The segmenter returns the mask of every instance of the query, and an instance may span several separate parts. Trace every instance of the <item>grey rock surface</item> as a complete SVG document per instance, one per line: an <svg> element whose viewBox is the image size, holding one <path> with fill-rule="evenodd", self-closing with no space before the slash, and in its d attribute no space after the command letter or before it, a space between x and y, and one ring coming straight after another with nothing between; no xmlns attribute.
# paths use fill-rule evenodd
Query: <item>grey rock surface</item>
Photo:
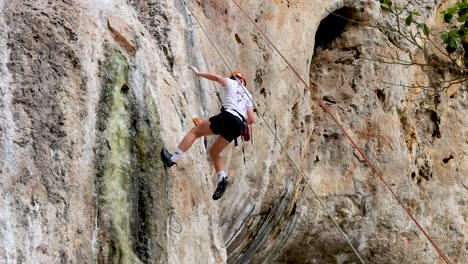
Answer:
<svg viewBox="0 0 468 264"><path fill-rule="evenodd" d="M311 93L232 1L134 0L66 0L62 1L0 0L0 263L359 263L353 252L321 207L309 186L315 191L367 263L444 263L436 251L318 102L318 97L375 166L411 213L453 263L465 263L468 256L468 112L466 82L433 95L422 89L408 89L398 84L433 84L436 78L450 78L449 73L363 59L378 55L397 54L405 59L410 52L423 61L425 57L391 32L363 25L367 23L392 23L375 1L246 1L241 1L244 7L311 87ZM206 152L215 138L198 139L174 168L166 169L158 157L162 146L174 151L182 137L193 127L192 117L208 118L220 111L215 91L223 88L193 75L187 65L197 65L200 70L229 75L229 70L199 26L199 20L231 68L245 73L260 115L253 127L253 141L235 148L231 145L223 154L231 184L221 200L211 201L216 182L216 174ZM440 11L456 2L416 1L412 6L432 29L441 29ZM341 29L328 11L336 11L361 23L344 22ZM298 173L287 153L293 158L305 177Z"/></svg>

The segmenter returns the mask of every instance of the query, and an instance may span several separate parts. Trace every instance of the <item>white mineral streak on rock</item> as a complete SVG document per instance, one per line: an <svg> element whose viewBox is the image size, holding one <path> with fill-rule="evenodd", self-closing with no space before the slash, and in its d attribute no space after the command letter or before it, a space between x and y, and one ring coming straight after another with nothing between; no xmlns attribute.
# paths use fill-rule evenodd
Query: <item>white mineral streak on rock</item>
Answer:
<svg viewBox="0 0 468 264"><path fill-rule="evenodd" d="M0 263L13 263L17 261L16 256L16 249L15 228L17 224L13 215L12 216L11 197L8 193L4 193L1 198L0 203Z"/></svg>
<svg viewBox="0 0 468 264"><path fill-rule="evenodd" d="M13 117L12 93L11 82L11 75L7 65L9 62L9 55L10 51L7 46L7 35L9 29L5 21L3 9L5 4L4 0L0 0L0 25L2 25L0 28L0 94L1 98L0 107L0 166L0 172L3 176L2 181L7 182L7 177L16 174L16 164L15 135L15 121Z"/></svg>
<svg viewBox="0 0 468 264"><path fill-rule="evenodd" d="M27 215L28 229L28 240L26 241L25 248L29 251L25 254L26 256L25 262L30 263L40 263L45 260L41 258L40 254L44 252L41 246L44 238L42 232L41 216L40 207L39 203L33 201L33 203L30 207L31 213Z"/></svg>
<svg viewBox="0 0 468 264"><path fill-rule="evenodd" d="M15 232L16 222L13 211L16 209L11 207L11 197L5 190L9 184L9 178L16 173L16 164L15 145L14 141L15 135L15 122L12 111L12 90L10 85L11 81L11 75L8 69L9 55L10 52L7 46L7 41L8 27L5 20L3 11L5 2L4 0L0 0L0 35L0 127L0 189L5 186L0 192L0 263L12 263L17 261Z"/></svg>

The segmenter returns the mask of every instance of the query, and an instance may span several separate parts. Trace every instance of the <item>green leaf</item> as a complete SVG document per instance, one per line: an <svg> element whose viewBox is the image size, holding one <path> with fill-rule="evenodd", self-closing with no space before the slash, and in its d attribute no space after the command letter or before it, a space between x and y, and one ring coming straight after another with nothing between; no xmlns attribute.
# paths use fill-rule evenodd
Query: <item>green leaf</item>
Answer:
<svg viewBox="0 0 468 264"><path fill-rule="evenodd" d="M468 7L468 3L465 1L461 2L457 2L456 5L459 9L465 8Z"/></svg>
<svg viewBox="0 0 468 264"><path fill-rule="evenodd" d="M468 8L461 8L460 10L459 8L458 15L459 17L464 16L466 13L467 15Z"/></svg>
<svg viewBox="0 0 468 264"><path fill-rule="evenodd" d="M452 53L456 51L458 47L457 41L456 38L457 38L456 36L454 37L452 33L453 32L451 32L447 34L447 38L445 42L447 44L446 49L448 53Z"/></svg>
<svg viewBox="0 0 468 264"><path fill-rule="evenodd" d="M413 15L411 14L406 18L405 22L406 26L410 26L413 21Z"/></svg>
<svg viewBox="0 0 468 264"><path fill-rule="evenodd" d="M447 13L443 15L443 19L446 23L450 23L452 18L453 18L453 14Z"/></svg>
<svg viewBox="0 0 468 264"><path fill-rule="evenodd" d="M380 2L382 7L385 9L390 9L391 3L391 1L389 0L382 0L378 1Z"/></svg>
<svg viewBox="0 0 468 264"><path fill-rule="evenodd" d="M449 46L448 47L447 45L446 50L448 53L452 53L456 51L456 48Z"/></svg>
<svg viewBox="0 0 468 264"><path fill-rule="evenodd" d="M449 14L453 14L452 15L456 13L457 12L457 8L455 7L450 7L452 8L449 8L445 11Z"/></svg>
<svg viewBox="0 0 468 264"><path fill-rule="evenodd" d="M413 15L417 16L421 16L421 13L417 12L412 12Z"/></svg>
<svg viewBox="0 0 468 264"><path fill-rule="evenodd" d="M463 15L463 16L457 18L457 20L458 22L463 23L467 20L467 15Z"/></svg>
<svg viewBox="0 0 468 264"><path fill-rule="evenodd" d="M449 37L452 38L458 38L458 30L451 30L449 33Z"/></svg>
<svg viewBox="0 0 468 264"><path fill-rule="evenodd" d="M449 36L448 32L443 32L440 36L444 43L448 44Z"/></svg>
<svg viewBox="0 0 468 264"><path fill-rule="evenodd" d="M426 36L428 36L430 34L430 30L428 26L424 23L419 23L417 27L417 28L421 29Z"/></svg>
<svg viewBox="0 0 468 264"><path fill-rule="evenodd" d="M458 45L458 44L455 38L451 38L449 41L448 46L452 47L456 49L457 49Z"/></svg>
<svg viewBox="0 0 468 264"><path fill-rule="evenodd" d="M461 38L465 36L466 34L465 30L464 29L460 29L459 31L458 29L458 36Z"/></svg>
<svg viewBox="0 0 468 264"><path fill-rule="evenodd" d="M423 24L424 28L423 29L424 33L426 36L430 35L430 31L429 27L425 24Z"/></svg>

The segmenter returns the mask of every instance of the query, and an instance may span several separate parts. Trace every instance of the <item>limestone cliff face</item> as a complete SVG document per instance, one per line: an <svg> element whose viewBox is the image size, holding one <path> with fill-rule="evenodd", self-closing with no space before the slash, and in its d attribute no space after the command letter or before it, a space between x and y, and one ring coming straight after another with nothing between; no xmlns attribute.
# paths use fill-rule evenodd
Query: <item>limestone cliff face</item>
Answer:
<svg viewBox="0 0 468 264"><path fill-rule="evenodd" d="M316 100L231 1L190 1L176 0L66 0L62 1L0 0L0 228L0 263L358 263L357 258L319 205L313 194L269 129L269 125L304 172L307 179L367 263L444 263L435 250L318 104ZM415 217L454 263L464 263L468 255L468 197L468 128L466 83L431 96L386 83L430 83L443 73L418 68L384 64L363 59L366 55L395 53L408 56L392 44L398 41L391 33L354 23L342 23L327 17L332 10L362 22L390 21L374 1L241 1L244 7L324 101L335 116L381 172ZM215 186L215 174L206 151L215 138L199 139L175 166L169 170L163 167L158 155L163 144L172 151L193 125L191 119L196 116L207 118L220 110L215 91L222 88L197 78L187 69L187 65L196 65L202 70L227 75L229 71L200 28L195 18L200 21L231 67L245 72L261 117L253 127L253 142L229 148L223 153L231 183L223 199L215 202L210 199ZM414 7L432 27L440 27L439 12L454 2L420 1Z"/></svg>

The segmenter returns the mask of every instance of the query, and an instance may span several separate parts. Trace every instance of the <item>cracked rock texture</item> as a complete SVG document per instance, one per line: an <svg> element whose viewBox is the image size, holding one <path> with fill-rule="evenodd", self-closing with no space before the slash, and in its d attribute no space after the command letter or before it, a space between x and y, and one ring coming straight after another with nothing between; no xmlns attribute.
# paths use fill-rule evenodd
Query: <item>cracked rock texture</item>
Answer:
<svg viewBox="0 0 468 264"><path fill-rule="evenodd" d="M409 55L394 44L406 45L391 32L329 17L329 10L365 23L392 23L375 1L330 0L326 1L239 1L310 85L315 94L306 89L277 53L247 20L232 1L134 0L0 0L0 256L1 263L359 263L358 259L323 210L309 186L313 189L367 263L445 263L340 130L318 104L317 95L372 162L409 210L453 263L465 263L468 258L468 112L466 82L433 95L390 84L433 83L436 77L450 78L447 73L362 59L377 54L399 54L402 58ZM202 70L228 75L229 71L197 23L198 18L231 68L245 72L260 115L253 127L253 141L235 148L231 145L223 154L231 184L221 200L211 201L217 178L206 151L215 138L199 139L174 168L165 169L158 156L162 146L174 150L182 138L193 126L192 117L208 118L220 110L215 92L222 88L193 75L186 65L196 65ZM456 2L425 1L413 2L412 7L431 28L441 28L440 11ZM412 46L405 46L406 50L424 59ZM305 178L297 170L286 154L292 156Z"/></svg>

